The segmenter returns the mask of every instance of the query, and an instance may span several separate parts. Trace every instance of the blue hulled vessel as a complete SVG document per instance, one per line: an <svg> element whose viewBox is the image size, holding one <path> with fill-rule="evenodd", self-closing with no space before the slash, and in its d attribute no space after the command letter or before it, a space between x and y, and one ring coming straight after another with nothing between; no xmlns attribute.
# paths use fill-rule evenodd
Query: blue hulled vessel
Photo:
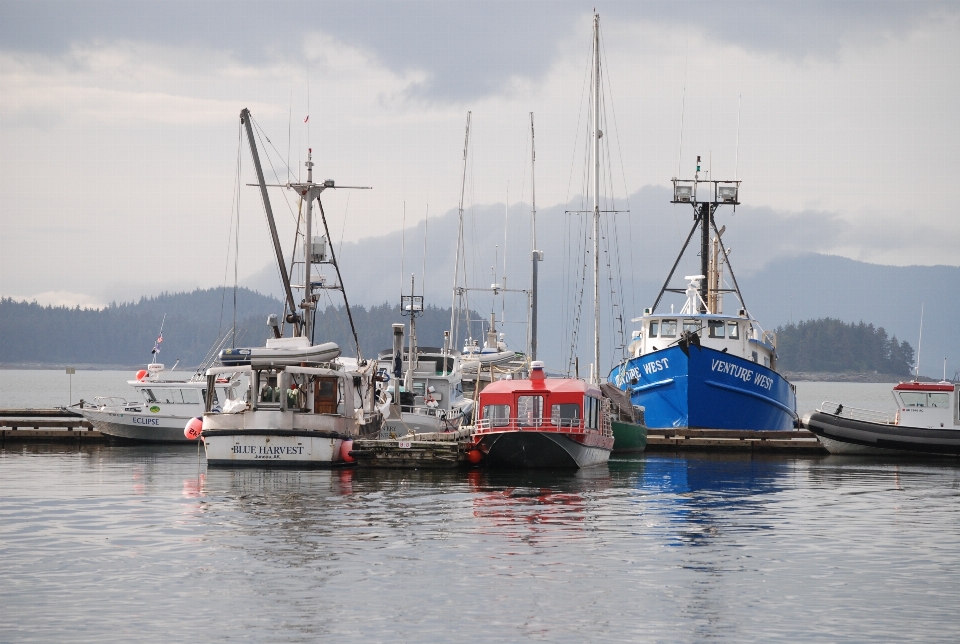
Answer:
<svg viewBox="0 0 960 644"><path fill-rule="evenodd" d="M694 180L673 180L673 203L692 205L694 213L693 227L652 308L645 309L642 317L632 320L640 324L629 346L630 357L610 371L609 381L629 394L634 405L644 407L647 426L653 428L687 427L692 428L750 430L788 430L797 427L795 387L776 371L776 335L762 329L746 308L721 239L725 227L717 229L713 216L721 205L738 206L739 181L699 180L700 162L699 156ZM683 255L698 229L700 233L701 274L685 277L687 284L684 289L668 287ZM679 314L656 313L665 293L683 293L687 298ZM735 315L723 313L724 295L730 293L739 299L739 307ZM726 287L724 271L729 272L733 287Z"/></svg>

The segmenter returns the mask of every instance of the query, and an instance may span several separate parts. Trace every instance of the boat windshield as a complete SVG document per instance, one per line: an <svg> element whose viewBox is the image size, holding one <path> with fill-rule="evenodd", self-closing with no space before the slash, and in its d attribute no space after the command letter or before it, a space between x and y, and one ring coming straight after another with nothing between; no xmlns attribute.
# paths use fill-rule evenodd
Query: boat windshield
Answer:
<svg viewBox="0 0 960 644"><path fill-rule="evenodd" d="M658 332L659 322L655 321L651 321L649 327L649 337L658 337Z"/></svg>
<svg viewBox="0 0 960 644"><path fill-rule="evenodd" d="M519 396L517 400L518 414L518 424L522 426L541 426L543 418L543 409L544 397L537 395L527 395L525 396Z"/></svg>
<svg viewBox="0 0 960 644"><path fill-rule="evenodd" d="M915 392L904 391L899 393L902 405L906 408L950 408L949 393Z"/></svg>
<svg viewBox="0 0 960 644"><path fill-rule="evenodd" d="M725 325L723 321L719 320L708 320L708 336L711 338L725 338Z"/></svg>
<svg viewBox="0 0 960 644"><path fill-rule="evenodd" d="M737 322L731 321L728 324L728 337L731 339L739 339L739 326Z"/></svg>
<svg viewBox="0 0 960 644"><path fill-rule="evenodd" d="M676 337L677 333L677 320L666 319L662 321L660 337L667 338L671 338Z"/></svg>
<svg viewBox="0 0 960 644"><path fill-rule="evenodd" d="M487 420L492 427L501 427L509 425L510 413L510 406L505 404L499 405L485 405L483 408L483 419Z"/></svg>
<svg viewBox="0 0 960 644"><path fill-rule="evenodd" d="M576 427L580 425L580 405L575 403L551 404L551 424L558 426L565 426Z"/></svg>
<svg viewBox="0 0 960 644"><path fill-rule="evenodd" d="M688 320L683 321L683 332L695 333L699 332L700 328L701 328L699 324L696 320Z"/></svg>

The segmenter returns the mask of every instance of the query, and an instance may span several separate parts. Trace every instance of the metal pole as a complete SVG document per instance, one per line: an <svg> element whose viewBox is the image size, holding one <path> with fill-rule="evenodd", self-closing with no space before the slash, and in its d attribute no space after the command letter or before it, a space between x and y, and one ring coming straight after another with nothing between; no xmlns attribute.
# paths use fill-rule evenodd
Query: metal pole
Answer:
<svg viewBox="0 0 960 644"><path fill-rule="evenodd" d="M276 227L261 165L253 134L249 110L245 107L240 114L241 122L244 124L257 176L263 202L283 284L288 306L291 314L297 315L297 310L292 293L289 277L286 271L281 247ZM293 326L298 329L296 321Z"/></svg>
<svg viewBox="0 0 960 644"><path fill-rule="evenodd" d="M593 248L594 254L594 367L593 377L594 385L600 381L598 375L600 368L600 314L599 291L599 244L600 224L599 201L599 176L600 148L599 141L601 134L599 127L600 91L599 28L599 14L594 14L594 107L593 111L594 125L594 144L593 148L594 166L594 240Z"/></svg>
<svg viewBox="0 0 960 644"><path fill-rule="evenodd" d="M465 131L465 139L463 155L463 164L461 190L459 206L459 225L455 264L455 275L451 308L451 316L450 329L452 336L451 340L454 345L457 341L458 327L455 323L457 292L457 288L459 272L461 248L463 244L463 206L467 165L469 137L471 117L471 112L468 110Z"/></svg>
<svg viewBox="0 0 960 644"><path fill-rule="evenodd" d="M699 305L699 309L702 314L707 312L705 303L708 299L709 288L708 279L709 275L710 241L710 236L712 216L712 207L710 203L702 203L700 207L701 245L701 274L703 278L700 283L700 293L701 301Z"/></svg>
<svg viewBox="0 0 960 644"><path fill-rule="evenodd" d="M530 360L537 360L538 303L537 299L538 287L538 263L541 258L541 253L537 250L536 235L535 175L535 146L534 115L532 111L530 115L531 129L531 167L532 189L532 212L531 216L532 238L532 288L530 304L530 312L531 318L530 327L531 331L530 348Z"/></svg>
<svg viewBox="0 0 960 644"><path fill-rule="evenodd" d="M313 307L311 265L312 241L312 204L315 197L313 190L308 188L306 194L301 196L306 200L304 246L304 299L301 305L304 317L303 336L313 332ZM308 159L305 163L307 170L307 184L313 184L313 175L312 148L308 148ZM310 337L311 344L314 338ZM332 245L333 241L327 240Z"/></svg>

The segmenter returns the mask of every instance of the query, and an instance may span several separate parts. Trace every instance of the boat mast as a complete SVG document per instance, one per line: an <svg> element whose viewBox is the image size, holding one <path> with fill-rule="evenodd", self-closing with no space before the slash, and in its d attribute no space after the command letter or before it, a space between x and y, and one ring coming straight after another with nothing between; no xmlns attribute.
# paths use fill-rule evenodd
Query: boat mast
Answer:
<svg viewBox="0 0 960 644"><path fill-rule="evenodd" d="M594 384L599 384L600 354L600 313L599 290L599 246L600 224L599 201L599 177L600 149L599 140L602 135L599 126L600 90L599 29L599 14L594 14L594 96L593 119L594 195L593 230L594 276L594 363L592 378Z"/></svg>
<svg viewBox="0 0 960 644"><path fill-rule="evenodd" d="M451 342L454 347L457 343L458 331L457 303L459 272L461 251L463 244L464 199L470 126L472 113L468 110L466 122L461 189L459 205L459 222L458 235L455 264L455 274L452 299L450 329L452 337Z"/></svg>
<svg viewBox="0 0 960 644"><path fill-rule="evenodd" d="M531 335L529 351L531 361L537 360L537 333L538 299L538 262L542 261L543 253L537 249L536 234L535 176L534 114L530 111L531 133L531 169L532 191L532 212L531 216L532 238L532 281L531 304Z"/></svg>

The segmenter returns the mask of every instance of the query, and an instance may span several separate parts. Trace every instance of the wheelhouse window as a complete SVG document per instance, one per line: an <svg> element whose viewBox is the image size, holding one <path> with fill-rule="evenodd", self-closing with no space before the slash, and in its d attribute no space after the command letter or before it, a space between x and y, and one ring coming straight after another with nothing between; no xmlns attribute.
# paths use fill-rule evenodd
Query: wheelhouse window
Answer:
<svg viewBox="0 0 960 644"><path fill-rule="evenodd" d="M683 332L695 333L699 332L700 326L696 320L683 320Z"/></svg>
<svg viewBox="0 0 960 644"><path fill-rule="evenodd" d="M518 424L521 426L538 426L542 425L543 415L543 407L544 397L537 395L535 396L518 396L517 401L517 411Z"/></svg>
<svg viewBox="0 0 960 644"><path fill-rule="evenodd" d="M555 426L568 427L580 427L582 418L580 405L575 403L562 403L551 405L551 424Z"/></svg>
<svg viewBox="0 0 960 644"><path fill-rule="evenodd" d="M648 337L654 338L658 336L659 321L651 321L649 324L649 328Z"/></svg>
<svg viewBox="0 0 960 644"><path fill-rule="evenodd" d="M723 321L713 320L708 320L708 337L713 338L719 338L721 339L725 337L725 325Z"/></svg>
<svg viewBox="0 0 960 644"><path fill-rule="evenodd" d="M672 338L676 337L677 333L677 320L670 320L666 319L662 321L660 337L665 338Z"/></svg>
<svg viewBox="0 0 960 644"><path fill-rule="evenodd" d="M148 404L158 402L156 397L151 389L143 389L142 392L144 396L145 400Z"/></svg>
<svg viewBox="0 0 960 644"><path fill-rule="evenodd" d="M739 339L739 326L737 322L731 321L727 323L728 331L727 335L729 339Z"/></svg>
<svg viewBox="0 0 960 644"><path fill-rule="evenodd" d="M199 404L200 402L199 392L195 389L182 389L180 392L184 404Z"/></svg>
<svg viewBox="0 0 960 644"><path fill-rule="evenodd" d="M487 420L492 427L501 427L509 425L510 419L510 405L504 404L499 405L485 405L483 408L483 419Z"/></svg>
<svg viewBox="0 0 960 644"><path fill-rule="evenodd" d="M600 401L590 396L586 396L584 402L584 416L585 422L584 424L586 428L595 429L598 427L598 420L600 404Z"/></svg>
<svg viewBox="0 0 960 644"><path fill-rule="evenodd" d="M905 391L899 393L903 407L910 408L933 408L944 409L949 408L950 402L948 393L910 392Z"/></svg>

